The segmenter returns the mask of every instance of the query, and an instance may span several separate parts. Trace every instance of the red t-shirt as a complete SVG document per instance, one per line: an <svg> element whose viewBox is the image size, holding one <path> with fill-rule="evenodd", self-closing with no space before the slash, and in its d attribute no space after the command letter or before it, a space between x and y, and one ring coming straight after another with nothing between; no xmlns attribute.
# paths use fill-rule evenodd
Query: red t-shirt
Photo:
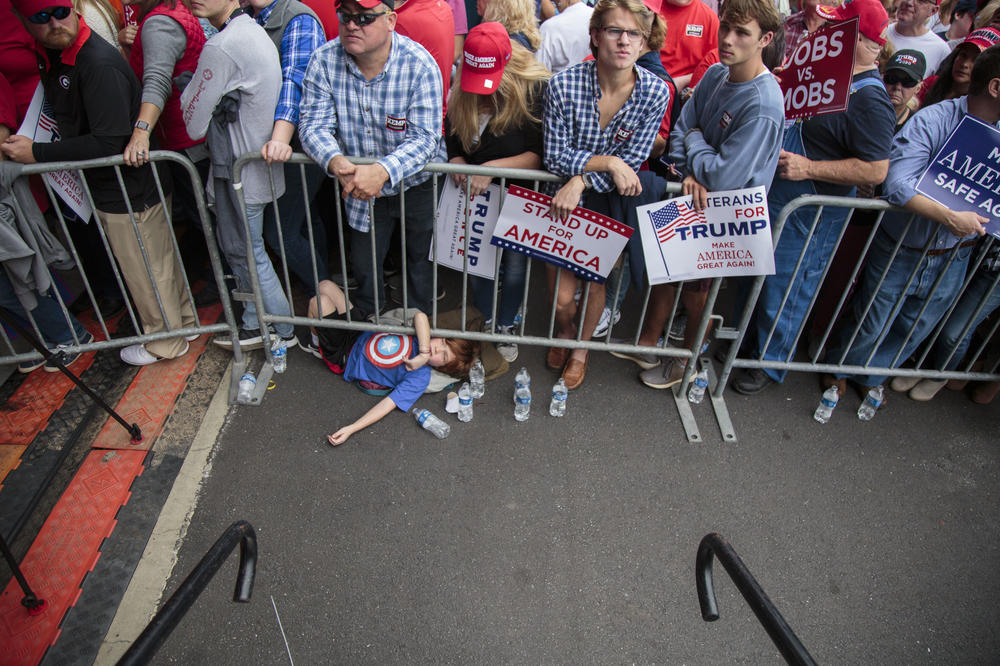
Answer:
<svg viewBox="0 0 1000 666"><path fill-rule="evenodd" d="M401 7L396 7L397 19L395 31L419 43L427 50L437 63L442 75L444 98L444 110L447 111L447 100L450 84L451 72L454 59L455 35L453 14L449 5L443 0L408 0Z"/></svg>
<svg viewBox="0 0 1000 666"><path fill-rule="evenodd" d="M307 6L314 11L320 20L326 37L328 41L332 40L339 36L339 21L336 11L336 3L330 0L300 0Z"/></svg>
<svg viewBox="0 0 1000 666"><path fill-rule="evenodd" d="M689 87L694 88L712 65L719 62L719 53L717 47L706 54L693 71Z"/></svg>
<svg viewBox="0 0 1000 666"><path fill-rule="evenodd" d="M0 20L0 72L7 80L13 92L18 124L22 121L39 81L38 64L34 39L27 32L19 20L13 15L10 0L0 0L0 17L6 17ZM16 131L19 127L15 125L11 131Z"/></svg>
<svg viewBox="0 0 1000 666"><path fill-rule="evenodd" d="M687 6L677 7L664 0L659 12L666 24L666 37L660 53L661 62L672 78L691 74L698 64L707 53L718 46L719 18L702 0L694 0Z"/></svg>

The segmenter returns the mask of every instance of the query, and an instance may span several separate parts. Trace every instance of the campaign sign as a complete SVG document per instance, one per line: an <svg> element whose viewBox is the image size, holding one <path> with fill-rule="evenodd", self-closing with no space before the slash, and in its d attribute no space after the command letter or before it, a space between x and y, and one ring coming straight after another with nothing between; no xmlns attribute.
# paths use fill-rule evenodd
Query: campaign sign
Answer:
<svg viewBox="0 0 1000 666"><path fill-rule="evenodd" d="M127 26L137 26L138 20L136 5L130 4L124 4L122 8L125 24Z"/></svg>
<svg viewBox="0 0 1000 666"><path fill-rule="evenodd" d="M489 241L500 213L500 186L494 182L481 194L473 198L471 206L466 206L465 188L457 186L450 177L445 179L438 205L436 240L436 257L440 265L460 271L464 270L467 250L469 274L494 279L497 250ZM434 245L428 260L434 260ZM470 229L466 245L466 226Z"/></svg>
<svg viewBox="0 0 1000 666"><path fill-rule="evenodd" d="M960 122L920 178L916 186L919 193L955 211L971 211L990 219L985 230L1000 238L1000 130L967 114Z"/></svg>
<svg viewBox="0 0 1000 666"><path fill-rule="evenodd" d="M589 210L577 206L566 220L556 220L550 215L551 197L512 184L509 189L490 243L505 249L520 252L574 272L581 277L602 284L634 231L627 225Z"/></svg>
<svg viewBox="0 0 1000 666"><path fill-rule="evenodd" d="M39 83L27 110L24 120L17 133L36 142L48 143L61 140L49 103L45 100L41 83ZM43 177L63 201L85 222L89 221L92 211L79 173L71 171L44 172Z"/></svg>
<svg viewBox="0 0 1000 666"><path fill-rule="evenodd" d="M807 35L784 64L784 68L778 76L784 99L785 117L789 120L845 111L847 107L854 66L855 48L858 37L858 18L853 18L847 21L825 26Z"/></svg>
<svg viewBox="0 0 1000 666"><path fill-rule="evenodd" d="M771 275L775 272L773 250L765 188L759 187L707 193L707 207L699 212L692 207L689 195L636 208L648 277L651 284L725 276Z"/></svg>

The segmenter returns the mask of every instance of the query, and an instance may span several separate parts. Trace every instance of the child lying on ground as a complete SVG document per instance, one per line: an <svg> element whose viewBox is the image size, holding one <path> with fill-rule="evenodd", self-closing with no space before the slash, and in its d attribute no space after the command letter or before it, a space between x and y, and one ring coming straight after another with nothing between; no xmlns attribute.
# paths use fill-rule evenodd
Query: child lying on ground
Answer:
<svg viewBox="0 0 1000 666"><path fill-rule="evenodd" d="M418 311L412 319L417 336L330 328L316 330L323 359L334 373L343 374L345 381L364 381L391 388L391 392L355 422L328 436L329 443L334 446L344 443L352 434L377 422L396 408L407 412L428 387L432 368L453 377L465 376L479 351L479 342L452 338L430 338L430 323L424 313ZM309 301L308 316L316 318L322 310L324 319L346 321L349 306L342 290L332 281L321 281L317 296ZM359 312L351 306L351 321L365 321Z"/></svg>

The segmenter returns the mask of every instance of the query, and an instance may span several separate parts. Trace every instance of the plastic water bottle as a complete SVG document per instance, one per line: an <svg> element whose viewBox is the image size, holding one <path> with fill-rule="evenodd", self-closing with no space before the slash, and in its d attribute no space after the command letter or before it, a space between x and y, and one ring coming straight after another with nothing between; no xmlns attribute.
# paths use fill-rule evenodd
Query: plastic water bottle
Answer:
<svg viewBox="0 0 1000 666"><path fill-rule="evenodd" d="M530 391L530 376L526 368L522 367L515 377L515 387L514 402L517 403L517 391L522 388L526 388Z"/></svg>
<svg viewBox="0 0 1000 666"><path fill-rule="evenodd" d="M874 416L876 412L882 404L884 397L884 388L881 384L870 389L863 402L859 407L857 414L859 419L863 421L870 421Z"/></svg>
<svg viewBox="0 0 1000 666"><path fill-rule="evenodd" d="M515 405L514 416L517 421L522 422L527 420L530 414L531 398L531 394L528 388L520 387L515 393Z"/></svg>
<svg viewBox="0 0 1000 666"><path fill-rule="evenodd" d="M485 391L485 370L481 361L478 357L469 371L469 383L472 399L481 399Z"/></svg>
<svg viewBox="0 0 1000 666"><path fill-rule="evenodd" d="M238 389L237 402L243 404L247 404L251 402L256 383L256 379L253 373L248 371L241 376Z"/></svg>
<svg viewBox="0 0 1000 666"><path fill-rule="evenodd" d="M273 371L278 374L285 372L287 365L287 348L284 341L276 335L271 348Z"/></svg>
<svg viewBox="0 0 1000 666"><path fill-rule="evenodd" d="M561 417L565 415L566 409L566 403L568 392L564 380L561 376L552 389L552 396L549 411L550 416L557 417Z"/></svg>
<svg viewBox="0 0 1000 666"><path fill-rule="evenodd" d="M461 386L458 393L459 406L457 414L459 421L464 422L470 422L473 418L473 400L469 383L465 382Z"/></svg>
<svg viewBox="0 0 1000 666"><path fill-rule="evenodd" d="M443 439L447 438L450 433L450 426L445 422L431 413L429 410L413 407L412 413L419 424L426 430L430 432L438 438Z"/></svg>
<svg viewBox="0 0 1000 666"><path fill-rule="evenodd" d="M703 368L694 378L689 387L688 398L689 402L695 404L700 404L704 398L708 384L708 376L707 369Z"/></svg>
<svg viewBox="0 0 1000 666"><path fill-rule="evenodd" d="M814 414L814 419L821 424L827 423L831 417L833 411L839 400L839 389L835 386L831 386L824 392L821 400Z"/></svg>

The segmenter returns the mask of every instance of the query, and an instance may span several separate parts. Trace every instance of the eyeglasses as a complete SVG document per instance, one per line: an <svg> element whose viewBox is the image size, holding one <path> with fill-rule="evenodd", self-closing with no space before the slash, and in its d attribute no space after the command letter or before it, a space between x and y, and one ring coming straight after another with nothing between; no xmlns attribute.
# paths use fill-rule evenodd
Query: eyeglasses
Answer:
<svg viewBox="0 0 1000 666"><path fill-rule="evenodd" d="M370 13L350 13L342 11L337 12L339 22L345 26L352 22L356 25L361 28L365 27L373 23L380 17L390 12Z"/></svg>
<svg viewBox="0 0 1000 666"><path fill-rule="evenodd" d="M901 85L907 89L915 87L919 82L904 74L892 71L886 74L883 78L885 85Z"/></svg>
<svg viewBox="0 0 1000 666"><path fill-rule="evenodd" d="M614 27L601 27L603 32L614 40L619 40L624 35L626 35L630 41L640 41L646 39L646 34L638 30L630 30Z"/></svg>
<svg viewBox="0 0 1000 666"><path fill-rule="evenodd" d="M52 8L51 11L47 10L40 11L28 17L28 20L32 23L40 25L47 24L53 18L58 20L62 20L68 17L72 11L70 7L61 6Z"/></svg>

